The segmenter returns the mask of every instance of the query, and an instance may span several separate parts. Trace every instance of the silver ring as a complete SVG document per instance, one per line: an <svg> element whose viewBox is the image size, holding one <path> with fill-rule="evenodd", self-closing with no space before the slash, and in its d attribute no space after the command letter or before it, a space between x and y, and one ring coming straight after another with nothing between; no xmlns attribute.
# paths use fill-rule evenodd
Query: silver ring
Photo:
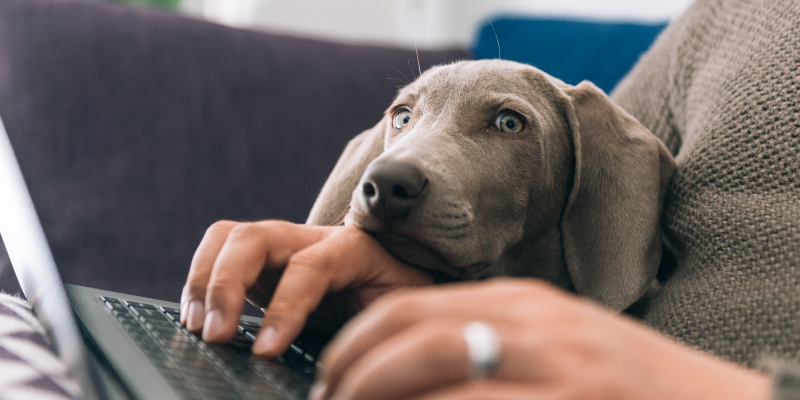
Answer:
<svg viewBox="0 0 800 400"><path fill-rule="evenodd" d="M467 324L463 331L463 337L467 345L468 367L468 376L472 379L483 379L493 372L499 362L501 355L501 345L499 337L491 326L484 322L478 321L474 321Z"/></svg>

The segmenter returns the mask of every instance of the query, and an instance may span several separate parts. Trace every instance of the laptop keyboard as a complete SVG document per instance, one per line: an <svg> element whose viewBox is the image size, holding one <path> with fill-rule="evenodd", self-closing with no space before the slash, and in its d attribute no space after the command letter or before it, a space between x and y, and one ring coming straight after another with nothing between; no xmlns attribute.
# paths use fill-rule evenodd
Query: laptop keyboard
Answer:
<svg viewBox="0 0 800 400"><path fill-rule="evenodd" d="M205 343L197 336L180 324L179 309L101 296L101 299L175 390L185 399L253 399L276 398L305 399L312 383L316 360L324 340L304 334L278 359L267 359L254 356L250 349L260 327L259 323L240 321L236 335L228 344L222 345Z"/></svg>

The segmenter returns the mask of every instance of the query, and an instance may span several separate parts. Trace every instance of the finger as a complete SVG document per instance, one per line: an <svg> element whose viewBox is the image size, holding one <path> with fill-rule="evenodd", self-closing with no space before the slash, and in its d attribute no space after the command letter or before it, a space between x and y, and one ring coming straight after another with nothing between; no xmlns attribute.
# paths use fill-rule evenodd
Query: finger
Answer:
<svg viewBox="0 0 800 400"><path fill-rule="evenodd" d="M195 332L202 329L205 312L204 302L206 294L206 290L216 258L224 244L230 231L237 224L232 221L218 221L208 228L193 257L186 283L182 292L180 310L180 321L190 330Z"/></svg>
<svg viewBox="0 0 800 400"><path fill-rule="evenodd" d="M290 258L282 277L266 310L261 332L252 350L255 354L272 357L280 355L296 337L302 329L308 317L318 306L326 293L363 285L373 279L379 274L381 264L391 257L386 252L376 251L381 246L362 231L354 228L339 228L324 240L318 242L298 252ZM361 256L353 257L354 253Z"/></svg>
<svg viewBox="0 0 800 400"><path fill-rule="evenodd" d="M531 384L511 381L489 380L481 380L461 383L408 398L412 400L523 400L562 400L574 398L569 395L569 390L543 390L538 386Z"/></svg>
<svg viewBox="0 0 800 400"><path fill-rule="evenodd" d="M447 320L417 324L391 337L373 348L349 368L338 385L330 381L328 391L333 394L332 398L363 399L379 398L389 400L403 398L439 387L450 386L467 378L467 351L466 344L460 333L468 322L456 320Z"/></svg>
<svg viewBox="0 0 800 400"><path fill-rule="evenodd" d="M472 283L396 292L386 296L352 320L326 348L322 358L322 363L325 367L318 374L318 379L329 385L335 386L345 372L361 357L372 348L392 336L424 320L436 320L452 318L467 320L481 320L498 323L524 312L532 318L546 311L546 306L522 310L518 308L524 304L514 307L516 297L523 295L535 301L541 297L540 303L544 305L546 297L552 297L556 290L550 286L536 281L519 279L513 282L506 280L497 280L491 283Z"/></svg>
<svg viewBox="0 0 800 400"><path fill-rule="evenodd" d="M285 266L292 254L321 239L328 231L323 227L293 224L281 221L265 221L256 223L240 223L232 229L216 260L208 283L205 300L206 314L203 331L203 339L210 342L226 342L235 334L244 301L246 291L253 286L264 268L280 269Z"/></svg>

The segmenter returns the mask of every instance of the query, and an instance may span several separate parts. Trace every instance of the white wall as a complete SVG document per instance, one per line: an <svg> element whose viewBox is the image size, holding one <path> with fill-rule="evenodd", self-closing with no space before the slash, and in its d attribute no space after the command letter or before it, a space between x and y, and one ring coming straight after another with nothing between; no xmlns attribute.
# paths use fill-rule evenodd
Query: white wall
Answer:
<svg viewBox="0 0 800 400"><path fill-rule="evenodd" d="M489 17L498 14L515 13L600 19L616 19L654 21L665 20L676 17L692 0L439 0L184 0L184 8L188 11L227 25L265 30L321 39L367 43L390 44L413 48L415 42L420 48L438 48L452 46L466 47L472 41L475 29Z"/></svg>

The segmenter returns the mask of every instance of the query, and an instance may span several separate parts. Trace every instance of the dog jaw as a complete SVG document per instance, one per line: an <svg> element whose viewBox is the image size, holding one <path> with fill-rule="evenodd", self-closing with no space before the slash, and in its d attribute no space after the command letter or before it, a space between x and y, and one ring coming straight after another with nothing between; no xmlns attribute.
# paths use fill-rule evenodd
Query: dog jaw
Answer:
<svg viewBox="0 0 800 400"><path fill-rule="evenodd" d="M432 201L414 210L405 218L390 221L376 217L369 212L361 197L356 193L353 197L350 211L345 218L345 224L357 226L373 235L390 253L409 264L431 270L438 270L455 279L478 279L484 277L488 263L475 258L476 252L464 251L471 248L476 240L474 217L471 206L465 202L443 201Z"/></svg>

